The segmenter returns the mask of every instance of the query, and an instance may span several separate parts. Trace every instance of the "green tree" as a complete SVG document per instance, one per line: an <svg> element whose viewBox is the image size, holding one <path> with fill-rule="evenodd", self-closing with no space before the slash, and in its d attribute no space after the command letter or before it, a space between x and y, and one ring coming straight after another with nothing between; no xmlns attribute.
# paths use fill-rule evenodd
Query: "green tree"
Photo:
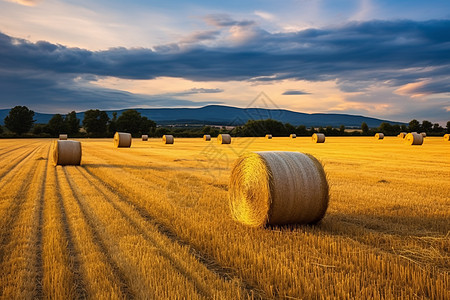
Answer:
<svg viewBox="0 0 450 300"><path fill-rule="evenodd" d="M89 110L85 112L84 118L82 124L88 134L94 136L105 136L107 131L107 124L109 120L109 118L106 112L97 109L95 110Z"/></svg>
<svg viewBox="0 0 450 300"><path fill-rule="evenodd" d="M435 133L439 133L444 131L444 129L445 128L441 127L439 123L435 123L433 126L432 132L433 131Z"/></svg>
<svg viewBox="0 0 450 300"><path fill-rule="evenodd" d="M400 127L401 132L407 132L408 131L408 127L404 124L403 123Z"/></svg>
<svg viewBox="0 0 450 300"><path fill-rule="evenodd" d="M446 129L447 133L450 133L450 122L449 120L446 124Z"/></svg>
<svg viewBox="0 0 450 300"><path fill-rule="evenodd" d="M108 132L114 134L117 130L117 112L113 112L112 114L112 118L109 122L108 127Z"/></svg>
<svg viewBox="0 0 450 300"><path fill-rule="evenodd" d="M34 115L34 111L30 110L25 106L16 106L10 110L9 114L5 117L4 121L5 127L19 135L28 132L32 127L35 120L33 119Z"/></svg>
<svg viewBox="0 0 450 300"><path fill-rule="evenodd" d="M308 134L307 130L305 125L300 125L296 128L295 132L297 135L302 136L307 136Z"/></svg>
<svg viewBox="0 0 450 300"><path fill-rule="evenodd" d="M344 135L345 133L345 125L341 125L339 129L339 133L340 135Z"/></svg>
<svg viewBox="0 0 450 300"><path fill-rule="evenodd" d="M408 127L409 131L414 132L419 132L421 129L419 121L418 121L415 119L414 119L409 122L409 126Z"/></svg>
<svg viewBox="0 0 450 300"><path fill-rule="evenodd" d="M63 133L67 133L67 127L64 119L62 115L60 114L55 114L49 121L47 125L46 124L45 129L44 131L52 135L52 136L56 136L59 134Z"/></svg>
<svg viewBox="0 0 450 300"><path fill-rule="evenodd" d="M65 123L67 131L67 134L72 135L78 134L79 132L80 124L80 120L77 118L75 110L71 112L66 115L65 119Z"/></svg>
<svg viewBox="0 0 450 300"><path fill-rule="evenodd" d="M378 129L378 131L382 132L387 135L393 135L393 128L391 124L386 122L383 122Z"/></svg>
<svg viewBox="0 0 450 300"><path fill-rule="evenodd" d="M362 134L364 135L368 135L369 133L369 128L368 126L364 121L361 125Z"/></svg>
<svg viewBox="0 0 450 300"><path fill-rule="evenodd" d="M424 120L422 122L422 130L427 133L431 132L432 131L432 127L433 125L430 121Z"/></svg>
<svg viewBox="0 0 450 300"><path fill-rule="evenodd" d="M146 117L144 115L141 119L140 129L140 133L143 134L150 134L150 133L155 131L156 127L156 123L152 120L150 120Z"/></svg>
<svg viewBox="0 0 450 300"><path fill-rule="evenodd" d="M3 128L4 127L0 126L0 134L4 133L3 132Z"/></svg>
<svg viewBox="0 0 450 300"><path fill-rule="evenodd" d="M117 130L131 133L133 136L137 136L141 134L147 134L153 130L151 129L156 127L156 123L154 121L150 120L146 117L142 117L140 113L136 110L125 110L117 119Z"/></svg>

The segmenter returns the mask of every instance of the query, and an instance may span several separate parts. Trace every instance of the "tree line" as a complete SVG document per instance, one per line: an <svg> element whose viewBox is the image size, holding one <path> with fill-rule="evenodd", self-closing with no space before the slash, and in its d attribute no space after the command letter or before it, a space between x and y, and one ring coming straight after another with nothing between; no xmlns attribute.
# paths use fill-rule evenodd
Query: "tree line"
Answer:
<svg viewBox="0 0 450 300"><path fill-rule="evenodd" d="M135 137L139 137L144 134L154 137L160 137L165 134L171 134L177 137L200 137L206 133L214 137L221 133L230 133L234 136L247 137L256 136L263 136L269 133L275 136L287 136L293 133L299 136L308 136L318 132L330 136L368 136L373 135L377 132L381 132L387 135L397 135L401 132L425 132L429 135L441 135L445 133L450 133L450 121L448 121L445 128L436 123L425 120L421 123L415 119L406 124L392 124L384 122L378 128L370 128L366 123L362 123L360 129L349 130L342 124L338 129L331 126L312 126L308 128L303 125L296 126L271 119L261 120L250 120L241 126L237 126L230 130L209 126L198 127L190 126L179 127L169 126L165 127L159 126L153 121L142 115L136 110L131 109L124 111L119 117L115 111L110 118L106 112L96 109L87 110L82 121L78 118L75 110L65 115L54 114L47 124L35 124L34 112L25 106L15 106L4 119L4 125L10 132L6 132L0 125L0 134L4 137L24 136L45 137L57 137L60 133L65 133L72 137L112 137L116 131L129 132Z"/></svg>

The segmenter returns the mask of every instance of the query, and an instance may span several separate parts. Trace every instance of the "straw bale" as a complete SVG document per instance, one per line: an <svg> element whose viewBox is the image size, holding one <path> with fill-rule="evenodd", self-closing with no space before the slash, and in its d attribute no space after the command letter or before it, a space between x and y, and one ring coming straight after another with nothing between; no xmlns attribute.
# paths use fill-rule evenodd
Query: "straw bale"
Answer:
<svg viewBox="0 0 450 300"><path fill-rule="evenodd" d="M54 165L80 165L82 154L82 150L80 141L64 140L55 140L52 147L53 153L53 161Z"/></svg>

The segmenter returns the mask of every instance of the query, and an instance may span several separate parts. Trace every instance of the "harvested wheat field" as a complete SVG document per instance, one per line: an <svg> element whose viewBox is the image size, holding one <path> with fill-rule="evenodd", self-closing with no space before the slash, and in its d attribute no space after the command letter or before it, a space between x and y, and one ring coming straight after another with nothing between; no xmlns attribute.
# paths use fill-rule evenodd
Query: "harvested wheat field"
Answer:
<svg viewBox="0 0 450 300"><path fill-rule="evenodd" d="M5 299L79 298L100 299L134 298L167 299L328 299L332 298L381 299L450 299L450 196L448 189L450 178L450 144L439 137L427 137L422 146L410 146L395 137L385 137L382 144L371 137L327 137L326 143L318 144L312 142L310 137L284 138L274 137L275 142L260 138L233 138L233 144L203 143L201 139L179 139L170 149L158 139L134 139L131 148L115 148L111 139L82 139L82 158L80 166L54 166L52 162L52 139L0 140L0 298ZM250 227L234 221L231 215L228 198L228 185L231 169L236 158L247 151L298 151L311 154L323 163L330 190L328 209L322 221L315 225L297 225Z"/></svg>

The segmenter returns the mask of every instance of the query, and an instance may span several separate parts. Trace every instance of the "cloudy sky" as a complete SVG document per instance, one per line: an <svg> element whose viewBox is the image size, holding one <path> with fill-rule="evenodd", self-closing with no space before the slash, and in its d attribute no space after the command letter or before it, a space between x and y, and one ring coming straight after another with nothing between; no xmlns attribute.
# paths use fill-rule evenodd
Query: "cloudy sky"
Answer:
<svg viewBox="0 0 450 300"><path fill-rule="evenodd" d="M135 107L198 107L210 104L219 104L247 107L260 92L265 92L277 107L303 112L325 112L357 114L406 122L414 118L443 123L450 119L450 0L292 0L166 1L136 0L129 1L109 0L0 0L0 108L10 108L15 105L25 105L38 112L63 113L73 110L79 111L92 108L115 109Z"/></svg>

